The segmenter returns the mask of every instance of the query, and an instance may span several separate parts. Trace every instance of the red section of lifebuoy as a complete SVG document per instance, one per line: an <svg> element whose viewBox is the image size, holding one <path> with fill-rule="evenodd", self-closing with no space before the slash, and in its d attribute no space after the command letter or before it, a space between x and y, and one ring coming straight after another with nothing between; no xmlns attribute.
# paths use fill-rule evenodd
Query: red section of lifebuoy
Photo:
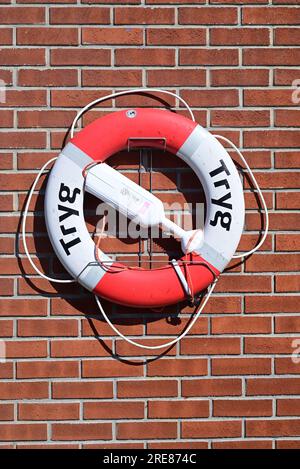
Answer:
<svg viewBox="0 0 300 469"><path fill-rule="evenodd" d="M94 290L96 294L111 301L127 305L132 305L132 298L137 307L157 307L177 303L186 299L186 294L181 284L173 267L169 265L165 267L151 270L141 269L122 269L116 273L107 272L98 284ZM220 272L198 255L192 255L188 262L181 266L183 272L190 282L195 293L206 289ZM117 269L120 264L113 264Z"/></svg>
<svg viewBox="0 0 300 469"><path fill-rule="evenodd" d="M151 145L161 147L159 140L166 138L166 149L171 153L176 154L178 150L186 140L197 124L194 122L180 115L159 109L143 109L141 108L132 110L137 114L133 117L128 117L125 111L108 114L103 117L98 119L85 128L70 141L93 159L99 161L104 161L113 154L123 149L127 148L129 138L135 138L143 140L151 139ZM155 142L154 138L159 139Z"/></svg>

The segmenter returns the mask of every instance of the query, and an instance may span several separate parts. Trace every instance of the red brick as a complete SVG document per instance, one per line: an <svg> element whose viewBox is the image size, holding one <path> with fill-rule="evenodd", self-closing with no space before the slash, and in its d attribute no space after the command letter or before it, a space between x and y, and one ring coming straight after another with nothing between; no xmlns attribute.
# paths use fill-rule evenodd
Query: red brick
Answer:
<svg viewBox="0 0 300 469"><path fill-rule="evenodd" d="M88 381L80 380L82 381L58 382L53 382L52 387L52 397L55 399L79 399L83 398L88 399L113 398L113 389L112 382L106 381L99 382L93 381Z"/></svg>
<svg viewBox="0 0 300 469"><path fill-rule="evenodd" d="M268 354L272 353L281 354L292 353L293 349L293 339L286 337L266 337L262 338L254 337L246 337L245 340L245 349L246 353L263 353Z"/></svg>
<svg viewBox="0 0 300 469"><path fill-rule="evenodd" d="M290 440L284 439L276 442L276 448L279 449L299 449L300 447L300 440Z"/></svg>
<svg viewBox="0 0 300 469"><path fill-rule="evenodd" d="M205 376L207 373L207 359L177 359L162 359L150 362L147 366L147 375L150 376L201 376L201 375Z"/></svg>
<svg viewBox="0 0 300 469"><path fill-rule="evenodd" d="M291 89L273 89L259 90L245 89L244 92L244 106L267 107L271 107L288 106L292 106L293 104L291 100Z"/></svg>
<svg viewBox="0 0 300 469"><path fill-rule="evenodd" d="M282 192L276 194L276 209L297 209L299 205L300 199L299 192ZM276 241L279 240L280 245L284 240L286 246L290 246L296 248L296 249L283 249L286 250L297 250L297 235L277 235Z"/></svg>
<svg viewBox="0 0 300 469"><path fill-rule="evenodd" d="M201 7L200 8L194 7L183 7L179 9L179 24L209 24L214 25L221 24L237 24L237 8L229 7L223 8Z"/></svg>
<svg viewBox="0 0 300 469"><path fill-rule="evenodd" d="M96 440L98 439L103 440L107 440L111 439L112 435L112 429L110 423L76 423L66 424L68 423L58 424L54 423L52 426L52 438L55 442L55 440Z"/></svg>
<svg viewBox="0 0 300 469"><path fill-rule="evenodd" d="M233 375L270 374L271 372L271 360L268 358L216 358L212 360L212 375Z"/></svg>
<svg viewBox="0 0 300 469"><path fill-rule="evenodd" d="M275 167L278 168L297 168L298 163L299 161L300 153L296 151L277 151L275 154Z"/></svg>
<svg viewBox="0 0 300 469"><path fill-rule="evenodd" d="M278 399L277 402L277 416L299 416L300 414L300 399Z"/></svg>
<svg viewBox="0 0 300 469"><path fill-rule="evenodd" d="M76 7L71 6L66 7L50 7L50 24L76 24L110 24L110 17L109 8L95 7L87 6L89 7Z"/></svg>
<svg viewBox="0 0 300 469"><path fill-rule="evenodd" d="M281 127L299 127L299 122L300 114L299 110L291 109L287 110L287 109L283 110L275 110L275 125Z"/></svg>
<svg viewBox="0 0 300 469"><path fill-rule="evenodd" d="M46 424L0 424L0 441L15 441L46 440L47 438L47 428Z"/></svg>
<svg viewBox="0 0 300 469"><path fill-rule="evenodd" d="M13 127L13 112L10 110L0 110L0 119L1 119L0 123L0 127L2 128Z"/></svg>
<svg viewBox="0 0 300 469"><path fill-rule="evenodd" d="M191 106L196 106L219 107L221 102L224 107L230 107L238 105L238 97L237 90L231 89L233 90L182 90L181 95L184 99L188 101Z"/></svg>
<svg viewBox="0 0 300 469"><path fill-rule="evenodd" d="M256 399L258 400L251 399L235 400L232 399L228 400L215 400L213 406L213 417L243 417L256 416L260 417L265 416L272 416L273 411L272 406L272 400L268 400Z"/></svg>
<svg viewBox="0 0 300 469"><path fill-rule="evenodd" d="M272 441L256 440L246 440L244 437L242 441L216 441L212 443L212 448L215 449L249 449L271 449L273 448L272 443Z"/></svg>
<svg viewBox="0 0 300 469"><path fill-rule="evenodd" d="M12 153L0 153L0 169L12 169L13 161L12 159L13 157Z"/></svg>
<svg viewBox="0 0 300 469"><path fill-rule="evenodd" d="M13 333L13 321L11 320L1 320L0 323L0 337L12 337ZM4 278L3 280L5 280ZM0 284L1 286L1 282Z"/></svg>
<svg viewBox="0 0 300 469"><path fill-rule="evenodd" d="M17 400L28 399L39 399L48 398L48 382L0 382L0 399L13 399Z"/></svg>
<svg viewBox="0 0 300 469"><path fill-rule="evenodd" d="M274 44L277 45L298 45L300 40L300 32L298 28L276 28L274 31Z"/></svg>
<svg viewBox="0 0 300 469"><path fill-rule="evenodd" d="M14 288L13 283L13 279L0 278L0 288L2 296L9 296L13 295ZM0 200L1 202L1 198ZM1 204L2 206L2 203Z"/></svg>
<svg viewBox="0 0 300 469"><path fill-rule="evenodd" d="M299 17L295 12L294 8L268 6L266 7L247 7L243 8L243 13L242 24L264 24L262 25L271 24L271 25L282 24L286 25L293 24L299 24Z"/></svg>
<svg viewBox="0 0 300 469"><path fill-rule="evenodd" d="M37 28L23 27L17 29L17 44L20 45L78 45L78 32L76 28Z"/></svg>
<svg viewBox="0 0 300 469"><path fill-rule="evenodd" d="M144 65L153 66L175 66L175 51L170 49L151 48L143 49L126 48L122 48L115 51L115 62L116 66L140 66Z"/></svg>
<svg viewBox="0 0 300 469"><path fill-rule="evenodd" d="M111 61L111 55L109 50L107 49L70 48L66 49L60 48L51 50L50 55L50 59L51 65L57 66L80 65L93 65L97 64L97 66L106 65L110 65ZM1 53L0 56L1 59Z"/></svg>
<svg viewBox="0 0 300 469"><path fill-rule="evenodd" d="M1 363L0 366L0 378L2 379L6 379L13 378L14 371L13 368L13 364L12 362L8 362L6 363ZM0 397L1 395L1 389L0 390ZM1 385L0 387L1 388Z"/></svg>
<svg viewBox="0 0 300 469"><path fill-rule="evenodd" d="M148 448L151 449L204 449L208 449L208 443L204 441L196 441L190 442L192 441L184 442L180 441L176 442L173 442L169 440L166 442L159 442L161 443L152 442L148 443ZM176 0L179 1L181 0Z"/></svg>
<svg viewBox="0 0 300 469"><path fill-rule="evenodd" d="M136 24L174 24L175 14L174 8L155 8L141 7L138 8L126 7L115 8L114 13L114 24L127 24L131 25Z"/></svg>
<svg viewBox="0 0 300 469"><path fill-rule="evenodd" d="M286 395L295 394L299 394L300 386L300 378L262 378L254 379L247 379L247 395L257 396L262 395L271 395L271 396L279 394Z"/></svg>
<svg viewBox="0 0 300 469"><path fill-rule="evenodd" d="M159 380L151 380L119 381L118 384L118 398L143 397L176 397L178 393L178 385L177 381L173 380Z"/></svg>
<svg viewBox="0 0 300 469"><path fill-rule="evenodd" d="M241 437L241 421L199 421L197 422L182 422L182 437L185 438L228 438Z"/></svg>
<svg viewBox="0 0 300 469"><path fill-rule="evenodd" d="M166 438L169 439L177 437L177 422L132 422L128 423L117 423L117 438L122 440L123 439L162 439Z"/></svg>
<svg viewBox="0 0 300 469"><path fill-rule="evenodd" d="M244 131L244 144L246 147L271 148L269 147L278 148L282 148L287 146L292 147L297 147L299 144L299 140L297 131L289 130L259 130L255 131Z"/></svg>
<svg viewBox="0 0 300 469"><path fill-rule="evenodd" d="M297 65L299 62L300 54L298 49L274 48L270 49L264 48L257 48L253 49L245 49L243 52L243 65L256 65L254 66L263 65Z"/></svg>
<svg viewBox="0 0 300 469"><path fill-rule="evenodd" d="M0 31L0 44L3 45L11 45L12 43L12 28L2 28Z"/></svg>
<svg viewBox="0 0 300 469"><path fill-rule="evenodd" d="M13 404L0 404L0 417L1 421L6 421L13 420L14 418L14 408Z"/></svg>
<svg viewBox="0 0 300 469"><path fill-rule="evenodd" d="M22 69L18 71L18 84L21 86L47 86L78 86L78 73L76 69L53 69L48 70L38 69Z"/></svg>
<svg viewBox="0 0 300 469"><path fill-rule="evenodd" d="M77 362L73 361L36 361L34 362L31 361L27 362L21 362L17 363L17 378L46 378L55 377L59 378L68 377L78 377L79 373L79 366Z"/></svg>
<svg viewBox="0 0 300 469"><path fill-rule="evenodd" d="M285 68L283 69L275 69L274 72L274 84L277 85L286 85L290 86L293 81L299 78L299 70L297 69Z"/></svg>
<svg viewBox="0 0 300 469"><path fill-rule="evenodd" d="M57 403L35 403L33 404L29 403L19 403L18 408L18 420L31 420L35 421L44 420L75 420L79 418L79 403L65 403L61 404Z"/></svg>
<svg viewBox="0 0 300 469"><path fill-rule="evenodd" d="M107 360L84 360L82 363L82 377L102 377L104 376L109 377L132 376L143 376L143 370L141 366L137 366L135 367L130 364L118 361L113 361L113 363L110 358Z"/></svg>
<svg viewBox="0 0 300 469"><path fill-rule="evenodd" d="M223 292L267 292L271 291L271 277L266 275L262 276L257 275L244 275L223 275L216 288L216 291Z"/></svg>
<svg viewBox="0 0 300 469"><path fill-rule="evenodd" d="M0 19L1 17L0 23L3 24L37 24L45 22L45 8L37 7L32 7L28 6L24 7L8 6L10 7L0 6Z"/></svg>
<svg viewBox="0 0 300 469"><path fill-rule="evenodd" d="M300 228L300 218L299 214L290 213L288 214L284 214L285 224L284 228L287 230L298 231ZM269 218L270 222L270 230L276 231L282 231L282 214L277 212L275 213L271 213ZM246 226L248 230L256 230L259 225L259 215L255 213L246 214Z"/></svg>
<svg viewBox="0 0 300 469"><path fill-rule="evenodd" d="M6 107L16 107L20 106L24 107L45 106L46 104L46 90L6 90L6 102L1 104ZM25 133L22 137L22 139L27 136ZM27 141L30 141L30 137L31 136L27 137ZM10 133L14 136L14 131Z"/></svg>
<svg viewBox="0 0 300 469"><path fill-rule="evenodd" d="M206 33L205 29L193 28L167 28L163 29L157 28L150 28L146 30L147 44L152 45L206 45Z"/></svg>
<svg viewBox="0 0 300 469"><path fill-rule="evenodd" d="M201 48L195 49L189 48L181 49L179 53L179 65L200 65L204 66L211 65L238 65L238 49L215 49L211 48L209 49Z"/></svg>
<svg viewBox="0 0 300 469"><path fill-rule="evenodd" d="M277 292L299 292L300 288L300 275L285 275L283 276L279 275L281 276L276 276L275 283L276 281L275 290Z"/></svg>
<svg viewBox="0 0 300 469"><path fill-rule="evenodd" d="M142 82L142 75L140 70L100 70L82 70L82 82L84 86L122 86L125 82L129 86L141 86Z"/></svg>
<svg viewBox="0 0 300 469"><path fill-rule="evenodd" d="M46 144L46 132L27 132L13 131L9 131L4 133L0 133L0 147L3 148L43 148Z"/></svg>
<svg viewBox="0 0 300 469"><path fill-rule="evenodd" d="M33 300L29 301L24 299L1 299L0 301L1 311L0 316L34 316L39 315L43 316L46 315L47 303L47 299L41 299Z"/></svg>
<svg viewBox="0 0 300 469"><path fill-rule="evenodd" d="M246 423L246 436L254 437L269 436L282 436L280 437L289 436L299 436L300 430L300 420L296 419L289 420L285 419L281 419L279 420L248 420Z"/></svg>
<svg viewBox="0 0 300 469"><path fill-rule="evenodd" d="M40 340L28 341L16 340L11 341L6 341L6 354L7 358L43 357L47 357L47 345L46 341Z"/></svg>
<svg viewBox="0 0 300 469"><path fill-rule="evenodd" d="M127 401L126 403L122 402L85 402L83 407L83 411L84 419L98 419L109 420L118 419L138 419L144 417L144 409L145 405L144 402L133 402Z"/></svg>
<svg viewBox="0 0 300 469"><path fill-rule="evenodd" d="M209 417L209 400L196 400L182 401L178 400L174 401L170 400L161 400L159 401L149 401L148 406L148 417L151 418L169 419L190 418L194 418Z"/></svg>
<svg viewBox="0 0 300 469"><path fill-rule="evenodd" d="M242 385L240 379L224 379L214 378L216 379L186 380L182 380L182 396L187 397L210 396L240 396L242 392Z"/></svg>
<svg viewBox="0 0 300 469"><path fill-rule="evenodd" d="M248 28L244 27L242 28L216 28L210 30L210 44L213 45L254 45L269 45L270 41L270 34L268 28Z"/></svg>
<svg viewBox="0 0 300 469"><path fill-rule="evenodd" d="M25 337L38 337L77 336L78 332L78 324L76 320L66 319L41 319L29 320L23 319L18 321L18 336Z"/></svg>
<svg viewBox="0 0 300 469"><path fill-rule="evenodd" d="M18 111L18 123L19 127L24 128L30 128L35 127L39 128L56 127L68 127L68 123L74 119L75 115L74 111L48 110L42 110L38 111Z"/></svg>
<svg viewBox="0 0 300 469"><path fill-rule="evenodd" d="M149 86L183 86L181 87L190 86L205 86L206 80L206 73L204 69L199 69L195 70L189 69L188 70L182 69L176 70L162 69L157 70L147 70L147 82Z"/></svg>
<svg viewBox="0 0 300 469"><path fill-rule="evenodd" d="M269 81L269 69L244 69L222 69L210 70L211 84L213 86L241 86L245 87L254 86L261 86L268 85Z"/></svg>
<svg viewBox="0 0 300 469"><path fill-rule="evenodd" d="M264 317L216 317L212 319L212 334L248 334L271 333L271 322L270 318Z"/></svg>
<svg viewBox="0 0 300 469"><path fill-rule="evenodd" d="M116 45L120 44L125 45L143 45L143 32L141 28L109 28L92 28L83 28L82 33L82 44L99 44ZM112 87L112 84L108 85ZM123 81L122 85L125 83Z"/></svg>
<svg viewBox="0 0 300 469"><path fill-rule="evenodd" d="M298 301L296 296L281 296L277 295L275 296L250 296L246 298L246 302L245 307L246 312L255 313L260 312L264 313L277 312L297 312L297 305Z"/></svg>
<svg viewBox="0 0 300 469"><path fill-rule="evenodd" d="M88 444L83 443L82 446L83 449L115 449L119 450L124 449L143 449L145 444L141 443L123 443L117 442L119 443L113 443L107 442L105 443L86 443Z"/></svg>
<svg viewBox="0 0 300 469"><path fill-rule="evenodd" d="M64 357L66 356L71 357L77 357L100 356L105 356L110 355L104 346L95 339L70 339L68 340L52 340L51 345L51 357ZM106 346L110 346L110 341L106 341Z"/></svg>
<svg viewBox="0 0 300 469"><path fill-rule="evenodd" d="M222 126L239 127L262 127L270 125L270 115L269 111L263 111L257 110L253 111L241 110L213 110L211 113L211 125L214 127Z"/></svg>
<svg viewBox="0 0 300 469"><path fill-rule="evenodd" d="M278 333L295 333L300 332L300 317L296 316L279 316L275 318L275 332Z"/></svg>
<svg viewBox="0 0 300 469"><path fill-rule="evenodd" d="M239 338L189 338L181 340L180 348L181 354L198 355L203 355L225 354L232 355L240 353L240 342Z"/></svg>
<svg viewBox="0 0 300 469"><path fill-rule="evenodd" d="M268 271L273 272L276 265L276 270L281 272L288 271L295 271L299 270L300 262L300 255L294 254L259 254L252 258L247 261L247 271L263 271L267 272Z"/></svg>
<svg viewBox="0 0 300 469"><path fill-rule="evenodd" d="M26 48L14 48L10 49L6 48L4 49L0 49L0 61L3 66L22 65L35 65L33 66L41 65L45 65L45 50L37 48L32 49ZM17 93L17 91L13 89L12 93ZM8 89L5 93L8 94ZM34 91L35 93L38 91Z"/></svg>

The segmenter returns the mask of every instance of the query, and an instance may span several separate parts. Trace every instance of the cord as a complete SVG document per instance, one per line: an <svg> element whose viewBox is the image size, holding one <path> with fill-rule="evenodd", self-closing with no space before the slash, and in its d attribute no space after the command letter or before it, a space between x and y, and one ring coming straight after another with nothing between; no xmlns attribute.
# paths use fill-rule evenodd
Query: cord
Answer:
<svg viewBox="0 0 300 469"><path fill-rule="evenodd" d="M71 138L73 138L76 124L82 115L91 108L100 103L106 100L115 98L123 95L132 94L136 94L142 92L158 92L166 94L174 97L184 104L190 115L193 122L195 122L195 118L193 112L190 107L183 98L175 93L157 88L134 88L136 89L122 91L115 93L110 94L92 101L82 108L79 112L75 117L73 121L71 126L70 133Z"/></svg>
<svg viewBox="0 0 300 469"><path fill-rule="evenodd" d="M217 278L212 284L206 297L203 303L195 313L194 317L186 329L178 336L174 339L166 343L154 346L150 346L144 345L130 339L121 333L114 325L107 316L99 299L98 296L94 295L99 309L102 315L105 320L118 336L125 340L127 342L140 348L154 350L172 346L186 336L197 320L207 303L209 299L212 294L218 280Z"/></svg>

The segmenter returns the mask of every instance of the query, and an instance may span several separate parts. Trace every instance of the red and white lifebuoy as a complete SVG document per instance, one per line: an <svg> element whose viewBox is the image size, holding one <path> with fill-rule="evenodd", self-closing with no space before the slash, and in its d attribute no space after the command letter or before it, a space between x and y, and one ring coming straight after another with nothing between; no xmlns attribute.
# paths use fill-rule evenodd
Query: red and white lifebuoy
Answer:
<svg viewBox="0 0 300 469"><path fill-rule="evenodd" d="M121 268L113 269L104 269L101 263L95 262L95 245L89 234L84 220L83 205L84 190L89 191L82 173L84 168L94 161L104 161L110 156L128 147L128 139L134 137L145 140L150 137L152 143L166 138L166 149L183 160L195 171L205 191L207 212L204 230L204 241L201 248L195 250L191 255L189 266L189 277L195 293L206 289L228 264L236 250L242 233L244 221L244 200L242 186L236 167L225 149L215 137L199 125L183 116L159 109L138 109L114 112L98 119L78 133L66 146L57 159L48 179L45 200L45 212L47 228L53 247L58 257L71 276L87 289L104 298L117 303L137 307L157 307L176 303L185 299L186 293L173 266L167 265L162 268L150 270ZM96 256L104 263L116 267L120 266L99 249ZM178 261L181 271L185 275L185 266Z"/></svg>

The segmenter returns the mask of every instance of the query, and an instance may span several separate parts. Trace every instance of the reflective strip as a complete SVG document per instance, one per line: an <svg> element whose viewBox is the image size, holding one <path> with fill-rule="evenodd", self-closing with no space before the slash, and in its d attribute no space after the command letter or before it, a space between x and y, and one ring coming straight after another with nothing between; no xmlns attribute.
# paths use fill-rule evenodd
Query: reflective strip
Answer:
<svg viewBox="0 0 300 469"><path fill-rule="evenodd" d="M201 126L197 125L193 130L181 147L179 149L177 153L177 156L181 156L191 158L192 156L199 147L200 143L204 140L203 139L207 138L207 131L203 128Z"/></svg>
<svg viewBox="0 0 300 469"><path fill-rule="evenodd" d="M96 261L91 262L93 263L88 263L81 273L79 275L77 279L84 287L91 291L93 291L97 285L103 277L107 272L105 268L101 267ZM98 254L100 257L101 261L105 262L105 267L109 268L114 262L111 258L104 253L98 249Z"/></svg>
<svg viewBox="0 0 300 469"><path fill-rule="evenodd" d="M211 246L207 243L205 241L201 247L201 248L195 250L195 252L217 269L218 271L222 272L229 262L229 259L225 258L221 253L217 251Z"/></svg>
<svg viewBox="0 0 300 469"><path fill-rule="evenodd" d="M94 161L91 157L90 157L84 152L72 143L70 141L64 148L62 152L62 154L68 158L73 162L77 164L80 168L84 168L87 165Z"/></svg>

